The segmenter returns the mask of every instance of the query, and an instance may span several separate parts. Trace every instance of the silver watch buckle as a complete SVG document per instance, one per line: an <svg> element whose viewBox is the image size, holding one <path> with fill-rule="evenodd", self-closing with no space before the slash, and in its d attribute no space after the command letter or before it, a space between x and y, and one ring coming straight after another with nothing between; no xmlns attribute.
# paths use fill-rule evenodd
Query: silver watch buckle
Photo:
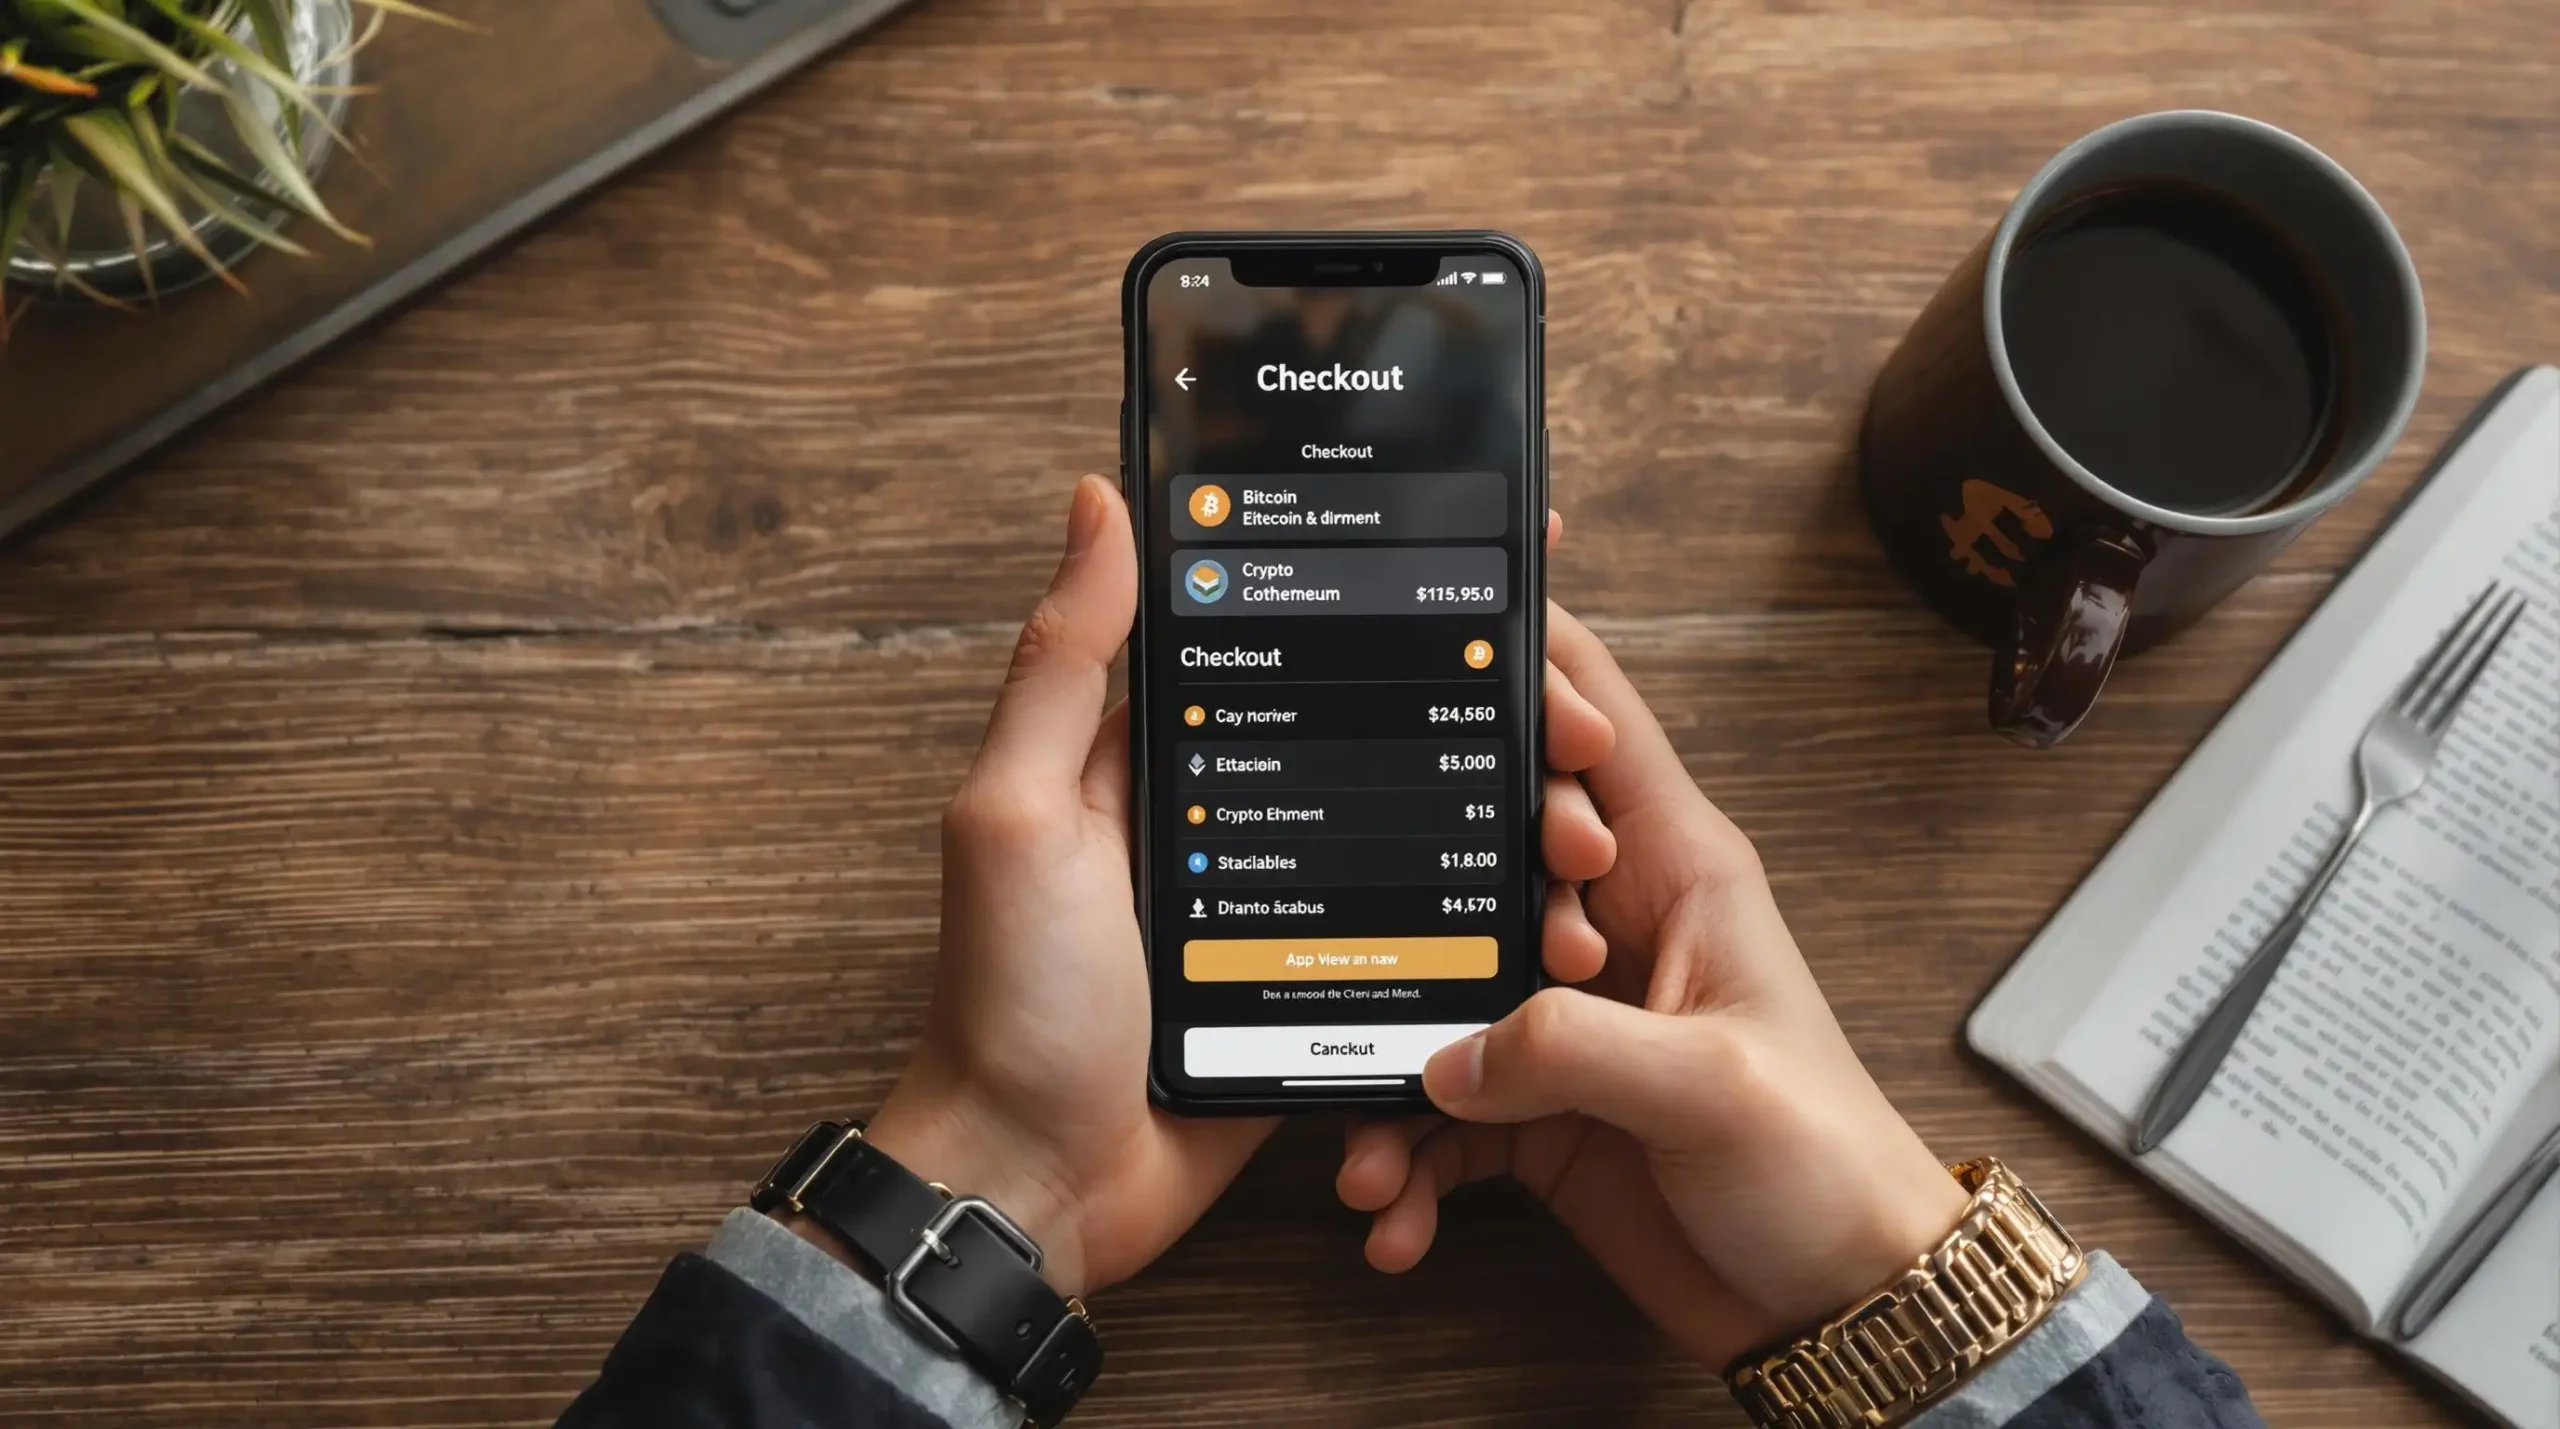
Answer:
<svg viewBox="0 0 2560 1429"><path fill-rule="evenodd" d="M962 1353L957 1340L909 1295L908 1283L929 1255L947 1266L957 1267L960 1259L944 1238L964 1218L975 1217L989 1227L1036 1272L1044 1259L1040 1248L1012 1220L986 1200L972 1196L951 1198L918 1233L916 1244L886 1276L885 1288L892 1307L946 1354L958 1357Z"/></svg>

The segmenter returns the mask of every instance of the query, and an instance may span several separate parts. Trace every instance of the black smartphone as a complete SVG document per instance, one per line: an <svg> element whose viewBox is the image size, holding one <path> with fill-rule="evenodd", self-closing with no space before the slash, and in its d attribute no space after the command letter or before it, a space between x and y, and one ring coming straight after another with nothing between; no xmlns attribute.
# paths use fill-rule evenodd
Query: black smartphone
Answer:
<svg viewBox="0 0 2560 1429"><path fill-rule="evenodd" d="M1421 1107L1427 1057L1517 1007L1538 985L1546 471L1543 417L1541 268L1525 244L1496 232L1170 234L1141 248L1126 273L1122 480L1137 526L1143 584L1129 667L1139 913L1149 960L1153 1027L1149 1094L1183 1114Z"/></svg>

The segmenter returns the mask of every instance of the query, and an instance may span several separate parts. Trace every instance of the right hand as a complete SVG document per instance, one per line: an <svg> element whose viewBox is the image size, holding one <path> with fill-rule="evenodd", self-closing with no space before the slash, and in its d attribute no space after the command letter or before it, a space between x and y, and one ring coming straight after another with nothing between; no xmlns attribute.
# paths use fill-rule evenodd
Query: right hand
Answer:
<svg viewBox="0 0 2560 1429"><path fill-rule="evenodd" d="M1548 968L1596 969L1588 988L1547 988L1493 1028L1437 1053L1424 1073L1427 1092L1447 1116L1355 1126L1337 1184L1345 1204L1375 1213L1366 1253L1380 1270L1402 1271L1418 1261L1435 1235L1438 1198L1464 1181L1508 1173L1541 1199L1652 1320L1711 1367L1815 1325L1892 1279L1955 1227L1968 1198L1864 1071L1794 944L1748 838L1703 797L1657 722L1600 641L1570 615L1550 607L1550 660L1615 729L1614 749L1579 778L1617 842L1616 865L1581 889L1553 884L1545 939Z"/></svg>

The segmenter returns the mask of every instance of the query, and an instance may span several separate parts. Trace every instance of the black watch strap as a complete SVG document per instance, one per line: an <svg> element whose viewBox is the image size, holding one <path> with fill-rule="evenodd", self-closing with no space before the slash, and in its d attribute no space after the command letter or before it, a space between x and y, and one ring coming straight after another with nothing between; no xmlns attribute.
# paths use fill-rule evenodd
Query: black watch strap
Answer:
<svg viewBox="0 0 2560 1429"><path fill-rule="evenodd" d="M786 1209L807 1215L879 1268L892 1305L926 1340L966 1361L1023 1407L1027 1420L1046 1429L1063 1419L1098 1375L1103 1352L1082 1304L1060 1296L1038 1273L1042 1252L1002 1211L975 1197L958 1197L920 1178L866 1141L861 1123L821 1122L810 1128L764 1178L749 1202L760 1213Z"/></svg>

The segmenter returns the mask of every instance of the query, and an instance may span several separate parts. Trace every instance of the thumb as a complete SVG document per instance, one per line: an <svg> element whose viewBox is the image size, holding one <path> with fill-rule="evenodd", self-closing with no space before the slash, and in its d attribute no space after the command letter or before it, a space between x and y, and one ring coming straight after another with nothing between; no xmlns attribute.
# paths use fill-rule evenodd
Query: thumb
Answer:
<svg viewBox="0 0 2560 1429"><path fill-rule="evenodd" d="M1574 1111L1615 1126L1651 1146L1676 1145L1694 1138L1703 1103L1714 1094L1715 1071L1727 1042L1726 1030L1710 1018L1666 1016L1567 987L1543 989L1497 1025L1436 1053L1424 1069L1425 1089L1441 1110L1454 1117L1478 1122L1517 1123Z"/></svg>
<svg viewBox="0 0 2560 1429"><path fill-rule="evenodd" d="M1134 617L1137 581L1133 538L1126 506L1110 484L1090 474L1079 481L1070 510L1066 553L1049 588L1023 629L979 755L977 776L1020 787L1074 787L1083 770L1102 717L1110 665L1128 635Z"/></svg>

